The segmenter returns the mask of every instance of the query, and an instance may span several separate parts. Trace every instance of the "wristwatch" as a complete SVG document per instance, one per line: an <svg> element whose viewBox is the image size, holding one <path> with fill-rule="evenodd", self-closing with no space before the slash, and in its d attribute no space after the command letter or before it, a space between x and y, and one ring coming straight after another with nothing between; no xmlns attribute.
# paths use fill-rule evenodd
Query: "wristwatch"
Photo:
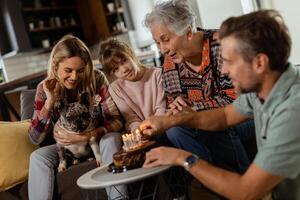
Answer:
<svg viewBox="0 0 300 200"><path fill-rule="evenodd" d="M183 166L188 172L189 170L192 166L196 164L199 159L199 157L197 155L193 154L187 157L186 158L184 164L183 162Z"/></svg>

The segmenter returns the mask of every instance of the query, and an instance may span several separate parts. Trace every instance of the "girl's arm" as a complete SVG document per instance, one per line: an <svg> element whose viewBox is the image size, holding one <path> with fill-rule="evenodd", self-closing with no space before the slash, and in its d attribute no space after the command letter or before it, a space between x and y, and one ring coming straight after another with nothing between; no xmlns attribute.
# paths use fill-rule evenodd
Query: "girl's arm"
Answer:
<svg viewBox="0 0 300 200"><path fill-rule="evenodd" d="M166 112L166 98L164 88L163 89L162 76L161 71L157 71L155 75L155 84L157 84L157 88L156 102L154 110L155 111L154 115L164 115ZM155 98L154 96L153 98Z"/></svg>
<svg viewBox="0 0 300 200"><path fill-rule="evenodd" d="M110 85L109 90L109 92L112 98L125 120L125 126L126 130L131 131L132 131L137 128L138 128L142 121L138 116L129 106L120 94L116 91L117 89L113 86L115 85Z"/></svg>

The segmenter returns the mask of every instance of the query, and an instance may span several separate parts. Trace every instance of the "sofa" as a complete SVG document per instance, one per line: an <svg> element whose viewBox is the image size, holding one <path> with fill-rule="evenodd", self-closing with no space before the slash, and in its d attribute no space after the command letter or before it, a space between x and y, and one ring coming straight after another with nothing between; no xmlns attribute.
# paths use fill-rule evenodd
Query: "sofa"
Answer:
<svg viewBox="0 0 300 200"><path fill-rule="evenodd" d="M93 195L96 191L89 191L80 189L76 184L77 179L83 174L88 171L96 167L96 163L93 161L87 161L77 165L69 167L66 171L58 173L57 172L55 186L55 191L53 199L57 200L61 199L62 200L69 200L86 199L87 195L89 196L89 199L93 199L96 195ZM35 94L35 90L33 89L31 90L26 90L22 91L20 96L21 112L21 120L30 119L33 113L33 106ZM0 199L7 200L28 200L28 191L27 187L28 187L27 181L19 184L7 190L0 192ZM102 199L107 199L106 193L104 189L97 191L97 197L97 200ZM52 142L50 137L41 145L46 145Z"/></svg>
<svg viewBox="0 0 300 200"><path fill-rule="evenodd" d="M96 191L89 191L80 189L76 184L76 180L83 174L88 171L96 167L96 163L93 161L87 161L70 167L65 171L56 174L55 190L53 199L58 200L75 200L86 199L93 200L93 198L99 200L103 199L103 200L108 198L104 189L100 189ZM33 113L33 105L35 94L35 89L31 90L26 90L22 91L20 96L21 112L21 120L30 119ZM25 181L5 191L0 192L0 199L7 200L28 200L27 180ZM191 194L190 199L198 199L217 200L224 199L206 188L198 181L194 179L191 184L190 190ZM255 139L247 141L248 142L244 144L247 148L246 149L249 157L252 161L256 153L256 143ZM46 145L51 144L51 138L47 138L45 143L41 144Z"/></svg>

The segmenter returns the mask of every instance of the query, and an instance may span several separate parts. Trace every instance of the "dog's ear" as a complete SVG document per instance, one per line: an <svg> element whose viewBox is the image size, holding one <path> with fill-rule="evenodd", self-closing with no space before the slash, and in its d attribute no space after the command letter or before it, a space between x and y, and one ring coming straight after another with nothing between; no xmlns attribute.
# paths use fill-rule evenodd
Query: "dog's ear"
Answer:
<svg viewBox="0 0 300 200"><path fill-rule="evenodd" d="M88 108L89 106L89 96L88 92L83 92L80 96L80 103L87 106Z"/></svg>

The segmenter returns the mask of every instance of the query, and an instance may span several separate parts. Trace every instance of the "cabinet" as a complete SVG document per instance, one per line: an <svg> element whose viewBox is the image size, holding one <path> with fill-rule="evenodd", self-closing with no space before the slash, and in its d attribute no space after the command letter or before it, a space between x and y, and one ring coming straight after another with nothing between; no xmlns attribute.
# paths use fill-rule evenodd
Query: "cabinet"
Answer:
<svg viewBox="0 0 300 200"><path fill-rule="evenodd" d="M70 33L81 38L83 35L78 13L76 1L72 0L63 0L65 1L57 0L22 0L22 10L25 26L28 33L29 38L32 48L48 48L52 46L64 35Z"/></svg>
<svg viewBox="0 0 300 200"><path fill-rule="evenodd" d="M106 17L109 28L110 34L112 36L120 34L125 33L129 30L127 29L132 29L132 25L130 17L130 13L128 7L127 1L125 0L103 0L103 5L104 3Z"/></svg>
<svg viewBox="0 0 300 200"><path fill-rule="evenodd" d="M82 23L83 30L86 40L87 44L91 45L96 43L109 37L114 36L121 34L127 33L127 31L133 29L132 22L130 15L130 12L127 0L77 0L79 11L80 19Z"/></svg>

